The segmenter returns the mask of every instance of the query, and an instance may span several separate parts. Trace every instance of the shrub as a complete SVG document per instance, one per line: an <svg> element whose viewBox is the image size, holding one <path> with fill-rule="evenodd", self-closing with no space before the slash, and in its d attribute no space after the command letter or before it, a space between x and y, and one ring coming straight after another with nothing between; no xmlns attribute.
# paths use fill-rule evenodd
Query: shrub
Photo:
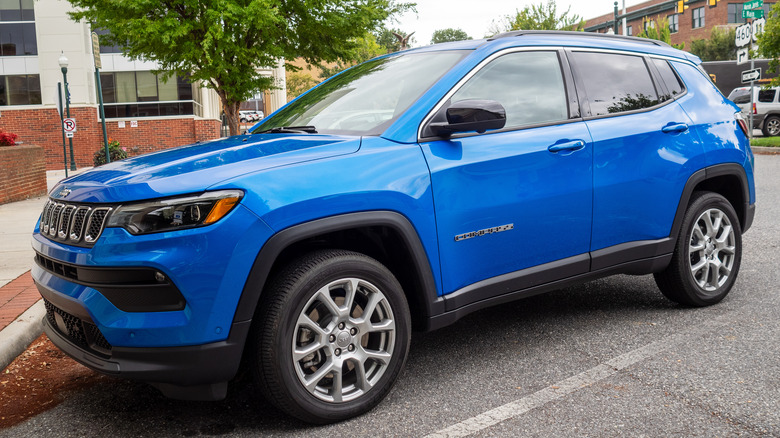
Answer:
<svg viewBox="0 0 780 438"><path fill-rule="evenodd" d="M0 146L11 146L15 145L16 140L18 137L18 135L4 130L0 127Z"/></svg>
<svg viewBox="0 0 780 438"><path fill-rule="evenodd" d="M126 158L128 156L125 148L121 147L118 141L109 138L108 146L110 157L111 162L112 162ZM101 147L94 153L93 158L93 162L95 167L106 164L106 158L105 149L101 144Z"/></svg>

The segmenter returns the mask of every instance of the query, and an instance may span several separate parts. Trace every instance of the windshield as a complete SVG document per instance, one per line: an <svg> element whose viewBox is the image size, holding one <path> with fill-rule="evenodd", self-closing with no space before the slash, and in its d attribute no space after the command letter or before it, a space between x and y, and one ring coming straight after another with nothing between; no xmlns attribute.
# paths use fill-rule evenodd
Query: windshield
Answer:
<svg viewBox="0 0 780 438"><path fill-rule="evenodd" d="M354 135L379 135L448 70L466 54L462 51L447 51L403 54L369 61L349 69L301 97L256 127L253 132L258 133L276 128L275 132L285 132L282 127L305 127L320 133Z"/></svg>

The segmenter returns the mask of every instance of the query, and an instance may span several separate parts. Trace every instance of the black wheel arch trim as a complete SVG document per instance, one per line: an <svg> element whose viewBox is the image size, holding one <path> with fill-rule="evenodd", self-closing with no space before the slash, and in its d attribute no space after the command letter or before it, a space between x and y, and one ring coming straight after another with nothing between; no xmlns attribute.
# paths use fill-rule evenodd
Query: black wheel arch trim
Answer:
<svg viewBox="0 0 780 438"><path fill-rule="evenodd" d="M386 226L398 232L409 251L425 296L421 302L425 304L424 314L429 317L444 312L444 301L438 296L436 284L427 254L414 226L405 216L397 212L380 210L351 213L323 218L292 226L276 233L265 243L256 258L241 295L233 321L235 323L252 320L259 300L277 257L289 246L305 239L328 233L370 226Z"/></svg>

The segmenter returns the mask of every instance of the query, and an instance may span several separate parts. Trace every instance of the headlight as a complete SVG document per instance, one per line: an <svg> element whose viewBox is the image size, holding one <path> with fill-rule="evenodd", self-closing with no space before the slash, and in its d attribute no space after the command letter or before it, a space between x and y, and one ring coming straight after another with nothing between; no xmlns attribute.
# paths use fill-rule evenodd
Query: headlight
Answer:
<svg viewBox="0 0 780 438"><path fill-rule="evenodd" d="M135 235L185 229L208 225L217 222L234 208L238 203L243 195L242 191L234 190L225 190L205 193L201 195L180 197L122 205L117 208L111 215L108 221L107 227L121 227Z"/></svg>

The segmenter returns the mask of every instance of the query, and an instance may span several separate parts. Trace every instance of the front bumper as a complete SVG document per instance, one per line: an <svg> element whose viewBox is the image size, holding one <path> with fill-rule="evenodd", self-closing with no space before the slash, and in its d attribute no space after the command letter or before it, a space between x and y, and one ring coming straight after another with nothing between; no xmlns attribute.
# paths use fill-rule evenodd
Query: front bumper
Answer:
<svg viewBox="0 0 780 438"><path fill-rule="evenodd" d="M104 374L147 382L158 388L168 397L189 400L217 400L225 397L228 381L234 377L239 367L244 344L252 321L233 323L227 340L200 345L177 347L158 347L144 348L111 346L100 334L87 311L76 302L64 298L40 284L36 284L46 303L47 314L44 325L45 332L55 345L79 363Z"/></svg>

